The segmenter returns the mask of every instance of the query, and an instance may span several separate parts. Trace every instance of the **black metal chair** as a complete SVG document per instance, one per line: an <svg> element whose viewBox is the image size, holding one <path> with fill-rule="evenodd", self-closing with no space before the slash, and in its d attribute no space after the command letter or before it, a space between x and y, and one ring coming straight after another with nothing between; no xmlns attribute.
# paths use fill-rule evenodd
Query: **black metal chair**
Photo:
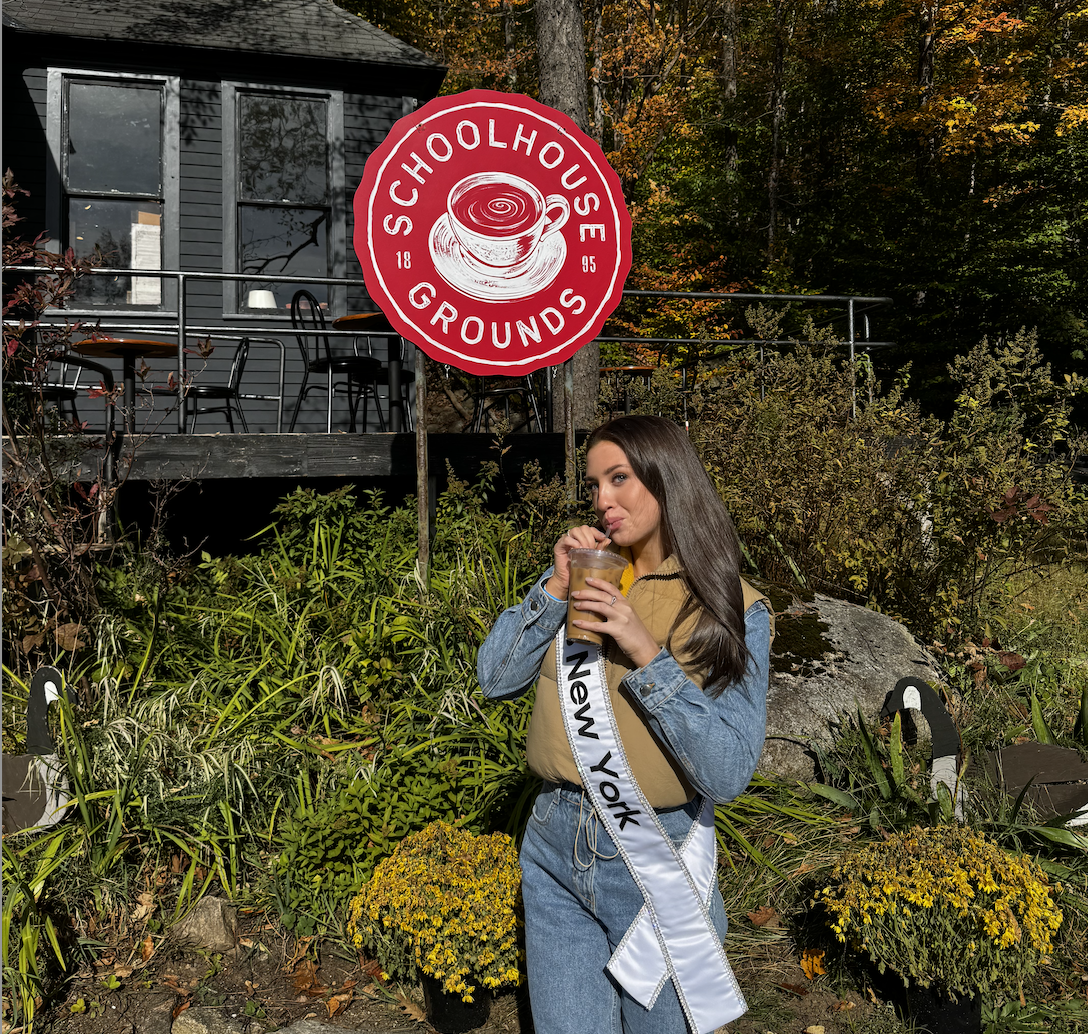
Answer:
<svg viewBox="0 0 1088 1034"><path fill-rule="evenodd" d="M406 358L403 338L397 335L398 358L401 364L399 377L400 383L399 398L393 398L389 391L389 368L383 364L375 378L376 387L385 388L387 403L391 420L393 407L399 407L402 419L402 427L410 432L414 430L414 424L409 394L415 379L415 373L404 366ZM378 335L360 334L366 339L367 355L375 358L372 337L386 338L386 335ZM381 430L385 430L385 422L382 417L380 404L376 404Z"/></svg>
<svg viewBox="0 0 1088 1034"><path fill-rule="evenodd" d="M109 368L92 360L70 353L50 357L41 378L23 379L14 382L28 397L32 404L38 401L56 404L60 415L75 424L81 424L76 403L81 393L88 393L95 386L81 383L84 371L98 374L106 398L104 428L107 434L112 433L114 426L114 407L112 395L115 387L113 375Z"/></svg>
<svg viewBox="0 0 1088 1034"><path fill-rule="evenodd" d="M221 412L225 415L231 434L236 432L233 418L236 413L245 433L250 433L241 405L241 380L249 353L250 343L249 338L242 338L236 347L227 384L202 384L192 378L182 392L176 387L151 387L151 394L157 396L182 397L187 422L191 412L193 421L187 426L187 433L195 433L197 420L201 413ZM219 405L199 406L201 400L217 402Z"/></svg>
<svg viewBox="0 0 1088 1034"><path fill-rule="evenodd" d="M233 413L235 407L244 432L248 434L248 428L241 405L240 384L250 349L249 338L243 338L236 348L227 385L203 385L195 382L189 386L185 396L187 409L192 404L192 422L189 429L190 433L195 433L197 420L201 413L222 412L225 416L231 432L235 432ZM218 402L218 405L198 406L200 400Z"/></svg>
<svg viewBox="0 0 1088 1034"><path fill-rule="evenodd" d="M316 298L307 290L300 290L293 296L290 307L292 323L303 359L303 380L288 431L293 433L303 401L308 393L315 390L328 391L327 430L331 434L333 396L338 385L345 387L347 392L350 432L356 432L356 412L359 400L354 393L357 388L363 405L363 427L366 427L368 398L373 397L377 403L377 380L382 364L372 356L350 355L334 355L331 349L324 315ZM324 375L325 381L308 384L311 374ZM338 382L333 379L338 375L345 379Z"/></svg>
<svg viewBox="0 0 1088 1034"><path fill-rule="evenodd" d="M483 431L485 419L490 426L494 404L501 402L505 422L509 426L511 414L511 401L517 398L522 399L528 412L525 423L531 431L532 420L536 420L538 433L544 433L544 424L538 403L534 374L518 378L480 378L478 389L474 393L474 410L469 432L478 433Z"/></svg>

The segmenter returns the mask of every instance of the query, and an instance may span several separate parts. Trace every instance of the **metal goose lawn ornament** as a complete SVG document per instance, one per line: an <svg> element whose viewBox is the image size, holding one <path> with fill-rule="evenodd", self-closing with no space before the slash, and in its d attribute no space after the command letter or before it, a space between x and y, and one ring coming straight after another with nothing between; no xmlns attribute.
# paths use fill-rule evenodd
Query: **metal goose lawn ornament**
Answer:
<svg viewBox="0 0 1088 1034"><path fill-rule="evenodd" d="M64 684L62 674L54 667L42 667L32 677L27 712L27 753L18 755L2 754L3 830L9 835L23 830L48 828L61 820L71 801L67 778L56 752L47 719L49 705L60 697Z"/></svg>
<svg viewBox="0 0 1088 1034"><path fill-rule="evenodd" d="M1049 744L1022 743L989 752L983 764L992 784L1013 799L1027 798L1039 813L1041 820L1060 820L1060 824L1072 827L1088 826L1088 765L1076 750ZM911 709L920 711L928 722L932 737L931 794L936 800L938 784L944 783L952 795L957 820L963 822L966 795L959 779L960 736L954 722L936 691L923 680L908 677L900 680L886 698L880 717L890 717L898 711Z"/></svg>
<svg viewBox="0 0 1088 1034"><path fill-rule="evenodd" d="M900 680L886 698L880 714L880 718L891 717L897 712L910 709L920 711L929 724L932 743L930 784L932 799L937 799L939 783L945 784L954 803L954 813L957 821L963 822L966 792L960 783L958 764L960 748L960 736L955 724L936 691L924 680L908 677Z"/></svg>

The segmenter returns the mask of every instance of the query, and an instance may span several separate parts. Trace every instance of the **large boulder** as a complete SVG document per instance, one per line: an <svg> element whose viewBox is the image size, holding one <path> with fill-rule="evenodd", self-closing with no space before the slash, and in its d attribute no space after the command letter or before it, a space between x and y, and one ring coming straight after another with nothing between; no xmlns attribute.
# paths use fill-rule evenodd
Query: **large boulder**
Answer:
<svg viewBox="0 0 1088 1034"><path fill-rule="evenodd" d="M772 650L766 743L758 766L761 773L782 778L811 780L815 774L815 746L832 743L834 729L860 709L869 721L876 721L886 696L901 678L912 675L934 685L944 681L935 658L897 621L870 609L826 596L752 580L771 600L776 613L776 635Z"/></svg>

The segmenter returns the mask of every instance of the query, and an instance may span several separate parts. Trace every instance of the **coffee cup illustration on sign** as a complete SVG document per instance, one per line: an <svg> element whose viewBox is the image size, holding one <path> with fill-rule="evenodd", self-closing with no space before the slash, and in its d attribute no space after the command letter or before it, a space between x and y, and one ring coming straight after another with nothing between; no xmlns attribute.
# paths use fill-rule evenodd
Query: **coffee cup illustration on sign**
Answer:
<svg viewBox="0 0 1088 1034"><path fill-rule="evenodd" d="M564 265L567 249L561 230L570 216L570 202L560 194L545 195L529 181L508 173L480 172L464 177L449 191L445 213L435 222L430 235L430 252L437 271L450 286L473 298L485 301L523 298L543 290L553 282Z"/></svg>

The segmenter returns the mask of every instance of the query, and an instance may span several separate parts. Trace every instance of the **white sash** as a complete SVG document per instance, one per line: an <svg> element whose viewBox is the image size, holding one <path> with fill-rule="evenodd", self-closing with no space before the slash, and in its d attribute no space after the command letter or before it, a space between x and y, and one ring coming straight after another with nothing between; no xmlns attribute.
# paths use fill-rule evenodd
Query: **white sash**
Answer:
<svg viewBox="0 0 1088 1034"><path fill-rule="evenodd" d="M716 866L713 804L705 800L699 816L679 850L662 827L630 771L617 731L606 684L603 659L597 646L565 639L565 625L556 636L557 676L565 730L586 791L646 901L607 965L612 975L637 1002L651 1009L666 979L671 978L690 1027L697 1034L708 1034L748 1010L709 915L709 903Z"/></svg>

